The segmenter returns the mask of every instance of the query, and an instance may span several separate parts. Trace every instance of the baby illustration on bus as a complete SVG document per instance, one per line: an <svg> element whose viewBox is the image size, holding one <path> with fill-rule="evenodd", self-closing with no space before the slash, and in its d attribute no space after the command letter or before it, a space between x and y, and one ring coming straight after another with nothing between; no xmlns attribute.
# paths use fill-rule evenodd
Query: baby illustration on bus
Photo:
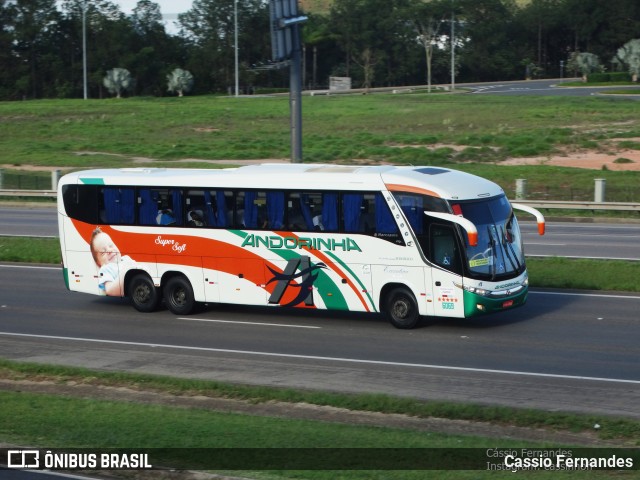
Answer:
<svg viewBox="0 0 640 480"><path fill-rule="evenodd" d="M92 234L90 244L91 253L99 270L98 275L99 276L98 285L101 295L114 296L124 296L124 291L123 277L120 274L121 270L130 268L131 264L136 263L128 256L122 256L118 248L109 235L97 227Z"/></svg>

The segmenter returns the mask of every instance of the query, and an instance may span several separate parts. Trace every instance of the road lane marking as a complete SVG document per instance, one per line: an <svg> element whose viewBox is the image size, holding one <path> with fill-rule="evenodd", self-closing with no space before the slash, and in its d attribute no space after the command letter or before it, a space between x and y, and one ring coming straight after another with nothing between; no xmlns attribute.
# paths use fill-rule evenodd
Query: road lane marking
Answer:
<svg viewBox="0 0 640 480"><path fill-rule="evenodd" d="M279 324L259 322L235 321L228 320L210 319L191 318L185 317L178 317L178 320L199 322L222 323L236 324L247 325L270 326L277 327L300 328L313 329L320 329L323 327L317 326L294 325L292 324Z"/></svg>
<svg viewBox="0 0 640 480"><path fill-rule="evenodd" d="M597 294L589 293L580 293L558 292L554 292L536 291L530 290L528 294L551 295L570 296L574 296L597 297L602 298L625 299L640 300L640 296L628 295Z"/></svg>
<svg viewBox="0 0 640 480"><path fill-rule="evenodd" d="M628 258L630 257L597 257L573 256L559 255L555 254L551 255L547 255L539 254L540 255L532 254L525 254L526 258L534 257L543 258L561 258L573 259L592 260L605 260L628 261L640 261L640 258L636 257ZM531 245L530 243L526 245Z"/></svg>
<svg viewBox="0 0 640 480"><path fill-rule="evenodd" d="M57 270L61 270L61 266L44 266L22 265L0 264L0 267L5 268L11 268L32 269Z"/></svg>
<svg viewBox="0 0 640 480"><path fill-rule="evenodd" d="M72 341L94 343L100 343L112 345L121 345L141 347L220 353L227 353L258 356L322 361L403 367L466 372L498 374L571 380L579 380L640 385L640 380L619 379L598 377L581 376L504 370L424 364L409 363L334 357L329 357L269 352L247 351L231 349L224 349L205 347L186 346L124 341L45 335L5 332L0 332L0 336L4 336Z"/></svg>

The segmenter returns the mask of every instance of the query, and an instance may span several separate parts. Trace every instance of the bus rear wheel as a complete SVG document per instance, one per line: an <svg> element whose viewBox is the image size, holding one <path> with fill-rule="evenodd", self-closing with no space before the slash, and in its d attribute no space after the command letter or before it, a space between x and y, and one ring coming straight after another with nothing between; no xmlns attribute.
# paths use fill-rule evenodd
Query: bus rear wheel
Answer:
<svg viewBox="0 0 640 480"><path fill-rule="evenodd" d="M143 273L138 273L129 281L128 293L132 304L136 310L147 313L156 310L161 299L158 290L149 276Z"/></svg>
<svg viewBox="0 0 640 480"><path fill-rule="evenodd" d="M420 318L418 306L414 296L406 288L396 288L389 293L387 297L386 304L385 313L388 319L393 326L400 329L410 329L416 326Z"/></svg>
<svg viewBox="0 0 640 480"><path fill-rule="evenodd" d="M173 313L177 315L188 315L194 310L195 304L193 289L189 281L185 278L180 276L169 279L163 289L164 298L168 309Z"/></svg>

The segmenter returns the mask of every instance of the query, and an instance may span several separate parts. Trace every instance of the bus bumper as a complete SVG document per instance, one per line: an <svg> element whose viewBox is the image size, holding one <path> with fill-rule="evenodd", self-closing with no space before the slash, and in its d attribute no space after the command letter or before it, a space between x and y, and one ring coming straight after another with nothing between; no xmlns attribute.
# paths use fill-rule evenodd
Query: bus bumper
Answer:
<svg viewBox="0 0 640 480"><path fill-rule="evenodd" d="M524 288L516 294L511 296L506 296L498 298L491 298L466 291L464 291L464 314L466 318L492 313L508 310L525 304L528 296L528 288Z"/></svg>

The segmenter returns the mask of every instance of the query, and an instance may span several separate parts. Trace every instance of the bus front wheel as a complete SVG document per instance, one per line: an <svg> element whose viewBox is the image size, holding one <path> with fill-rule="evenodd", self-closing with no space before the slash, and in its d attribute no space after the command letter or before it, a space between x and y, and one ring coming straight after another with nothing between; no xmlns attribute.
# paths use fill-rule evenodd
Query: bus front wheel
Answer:
<svg viewBox="0 0 640 480"><path fill-rule="evenodd" d="M159 303L161 298L158 291L150 277L142 272L134 276L129 283L128 293L130 297L131 302L135 309L141 312L151 312L157 309Z"/></svg>
<svg viewBox="0 0 640 480"><path fill-rule="evenodd" d="M189 281L185 278L181 276L177 276L168 280L163 291L165 302L169 310L176 315L188 315L193 311L195 304L193 289Z"/></svg>
<svg viewBox="0 0 640 480"><path fill-rule="evenodd" d="M406 288L396 288L389 293L387 297L385 312L388 319L393 326L400 329L410 329L416 326L420 317L417 303L414 296Z"/></svg>

